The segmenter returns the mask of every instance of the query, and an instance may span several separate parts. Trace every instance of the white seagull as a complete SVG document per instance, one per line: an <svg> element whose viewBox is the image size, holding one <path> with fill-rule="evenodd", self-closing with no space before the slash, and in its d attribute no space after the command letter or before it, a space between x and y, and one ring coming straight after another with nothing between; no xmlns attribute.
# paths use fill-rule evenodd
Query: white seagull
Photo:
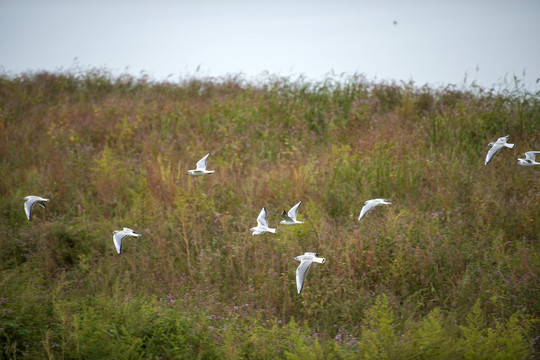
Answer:
<svg viewBox="0 0 540 360"><path fill-rule="evenodd" d="M304 255L301 255L294 258L295 260L300 261L300 264L296 270L296 277L297 291L299 295L302 290L305 280L306 275L311 267L312 262L324 263L326 259L321 257L318 257L317 253L309 252L305 252Z"/></svg>
<svg viewBox="0 0 540 360"><path fill-rule="evenodd" d="M540 151L528 151L530 152L525 152L525 159L521 158L518 158L518 164L522 166L529 166L540 165L540 162L536 162L535 160L535 156L540 154Z"/></svg>
<svg viewBox="0 0 540 360"><path fill-rule="evenodd" d="M516 145L514 144L507 143L509 136L510 135L508 135L498 139L495 143L491 142L487 146L492 146L490 150L488 152L486 156L485 163L486 166L496 154L504 147L512 148Z"/></svg>
<svg viewBox="0 0 540 360"><path fill-rule="evenodd" d="M135 233L132 229L123 227L123 230L117 230L113 231L113 240L116 250L119 254L121 253L122 243L124 238L128 236L137 237L141 236L140 235L140 234Z"/></svg>
<svg viewBox="0 0 540 360"><path fill-rule="evenodd" d="M296 219L298 211L299 206L303 203L302 202L301 200L300 202L293 206L287 213L284 210L281 214L281 216L284 220L279 223L285 225L289 225L302 224L303 222L304 221L299 221Z"/></svg>
<svg viewBox="0 0 540 360"><path fill-rule="evenodd" d="M194 170L188 170L187 174L189 175L198 176L214 173L216 171L210 170L206 170L207 164L207 160L210 154L209 152L208 154L198 161L196 165L196 169Z"/></svg>
<svg viewBox="0 0 540 360"><path fill-rule="evenodd" d="M392 203L388 200L384 199L372 199L365 202L363 207L358 218L358 221L368 212L375 207L379 205L386 204L390 204Z"/></svg>
<svg viewBox="0 0 540 360"><path fill-rule="evenodd" d="M251 235L262 234L266 232L276 233L276 229L274 228L269 228L268 226L266 209L263 207L257 219L257 223L258 223L257 227L254 227L250 229L254 233Z"/></svg>
<svg viewBox="0 0 540 360"><path fill-rule="evenodd" d="M45 204L44 203L49 201L49 199L47 199L37 196L29 195L31 196L27 196L22 200L26 200L25 204L24 205L25 210L28 220L30 220L32 212L34 205L38 204L39 205L44 208L46 208Z"/></svg>

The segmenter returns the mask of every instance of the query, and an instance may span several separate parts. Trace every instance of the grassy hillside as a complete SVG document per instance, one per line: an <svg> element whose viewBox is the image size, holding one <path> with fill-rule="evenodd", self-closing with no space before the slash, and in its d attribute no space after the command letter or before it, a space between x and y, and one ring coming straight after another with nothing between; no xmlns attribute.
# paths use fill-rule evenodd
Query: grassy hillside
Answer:
<svg viewBox="0 0 540 360"><path fill-rule="evenodd" d="M253 84L239 78L187 80L180 84L160 83L123 76L115 78L100 70L80 73L38 73L0 77L0 341L3 358L96 359L195 359L521 359L539 356L540 280L540 167L526 169L515 164L525 151L540 150L540 96L520 89L501 91L417 88L409 84L372 83L358 77L317 83L273 77ZM296 294L295 271L298 264L292 257L313 250L328 261L312 265L302 295ZM29 194L51 198L47 210L36 207L32 221L26 220L22 199ZM503 149L487 166L483 165L489 142L508 134L515 149ZM279 226L279 213L302 200L299 216L306 224L290 227ZM278 228L278 234L250 235L261 207L268 208L270 226ZM143 235L125 240L122 256L115 253L111 232L126 226ZM364 201L376 197L392 199L392 205L377 207L360 221L356 221ZM185 175L209 151L208 168L217 172L201 178Z"/></svg>

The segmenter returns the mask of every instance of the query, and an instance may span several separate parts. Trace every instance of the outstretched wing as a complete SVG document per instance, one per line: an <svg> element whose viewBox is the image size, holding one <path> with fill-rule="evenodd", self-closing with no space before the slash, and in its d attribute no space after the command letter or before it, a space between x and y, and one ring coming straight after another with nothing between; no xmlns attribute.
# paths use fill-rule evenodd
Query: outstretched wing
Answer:
<svg viewBox="0 0 540 360"><path fill-rule="evenodd" d="M31 200L26 201L24 205L26 214L29 221L31 218L32 210L37 200L33 199L29 199Z"/></svg>
<svg viewBox="0 0 540 360"><path fill-rule="evenodd" d="M259 215L258 214L257 222L259 226L264 227L268 227L266 209L263 207Z"/></svg>
<svg viewBox="0 0 540 360"><path fill-rule="evenodd" d="M117 253L120 254L121 252L122 244L123 240L126 236L126 234L122 232L119 232L113 235L113 240Z"/></svg>
<svg viewBox="0 0 540 360"><path fill-rule="evenodd" d="M368 212L373 208L379 204L370 200L371 201L366 201L364 206L362 208L359 216L358 219L359 220Z"/></svg>
<svg viewBox="0 0 540 360"><path fill-rule="evenodd" d="M535 160L535 156L539 154L540 154L540 151L528 151L530 152L525 152L525 155L526 159L534 162Z"/></svg>
<svg viewBox="0 0 540 360"><path fill-rule="evenodd" d="M307 274L311 266L312 262L312 260L305 260L303 259L298 267L296 271L296 276L297 290L298 294L300 294L302 290L305 280Z"/></svg>
<svg viewBox="0 0 540 360"><path fill-rule="evenodd" d="M206 170L207 164L207 160L210 154L208 153L207 155L202 158L202 159L197 162L196 166L196 170Z"/></svg>
<svg viewBox="0 0 540 360"><path fill-rule="evenodd" d="M301 201L295 205L289 210L288 215L291 218L295 220L296 220L297 215L299 207L302 203L302 201Z"/></svg>
<svg viewBox="0 0 540 360"><path fill-rule="evenodd" d="M488 152L486 156L485 163L486 166L496 154L500 151L503 146L503 145L496 144L492 146L492 147Z"/></svg>

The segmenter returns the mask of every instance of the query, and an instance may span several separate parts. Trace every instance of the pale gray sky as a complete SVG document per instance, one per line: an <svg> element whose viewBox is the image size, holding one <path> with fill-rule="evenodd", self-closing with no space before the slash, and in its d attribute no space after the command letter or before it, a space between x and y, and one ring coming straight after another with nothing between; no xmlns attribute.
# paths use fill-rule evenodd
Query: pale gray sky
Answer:
<svg viewBox="0 0 540 360"><path fill-rule="evenodd" d="M0 0L0 67L5 72L15 74L28 70L47 70L68 69L76 62L84 67L105 67L116 73L127 71L137 76L142 69L153 78L162 79L172 73L172 80L191 74L200 66L199 76L218 76L241 73L249 79L265 72L283 76L303 74L309 78L319 79L328 73L364 74L368 79L413 80L418 84L462 84L467 73L469 83L474 80L480 85L490 87L500 82L505 75L510 79L515 75L526 82L529 88L539 89L540 85L535 82L540 75L540 0L501 0L363 1L330 0L326 1L242 0L224 1L210 0L178 1L96 0L92 1L62 0Z"/></svg>

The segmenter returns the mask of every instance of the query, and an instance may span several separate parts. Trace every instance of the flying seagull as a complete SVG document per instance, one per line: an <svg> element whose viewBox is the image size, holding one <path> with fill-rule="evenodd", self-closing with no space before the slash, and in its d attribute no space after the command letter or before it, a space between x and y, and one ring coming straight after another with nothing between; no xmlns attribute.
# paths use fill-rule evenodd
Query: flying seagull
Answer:
<svg viewBox="0 0 540 360"><path fill-rule="evenodd" d="M187 174L189 175L198 176L214 173L216 171L210 170L206 170L207 164L207 160L210 154L209 152L208 154L198 161L196 165L196 169L194 170L188 170Z"/></svg>
<svg viewBox="0 0 540 360"><path fill-rule="evenodd" d="M372 199L365 202L363 208L362 208L359 216L358 219L359 220L368 212L375 207L379 205L386 204L390 204L392 203L388 200L384 199Z"/></svg>
<svg viewBox="0 0 540 360"><path fill-rule="evenodd" d="M302 224L303 222L304 221L299 221L296 219L298 211L299 206L303 203L302 202L301 200L300 202L293 206L287 213L284 210L281 214L281 216L284 220L279 223L285 225L289 225Z"/></svg>
<svg viewBox="0 0 540 360"><path fill-rule="evenodd" d="M486 156L485 163L486 166L496 154L504 147L512 148L516 145L514 144L507 143L509 136L508 134L507 136L499 138L495 143L491 142L487 145L492 146L490 150L488 152Z"/></svg>
<svg viewBox="0 0 540 360"><path fill-rule="evenodd" d="M266 209L263 207L257 219L257 227L254 227L250 229L254 233L251 235L262 234L268 232L276 233L276 229L274 228L269 228L268 226Z"/></svg>
<svg viewBox="0 0 540 360"><path fill-rule="evenodd" d="M132 229L123 227L123 230L117 230L113 231L113 240L116 250L119 254L121 253L122 243L124 238L128 236L137 237L141 236L140 235L140 234L135 233Z"/></svg>
<svg viewBox="0 0 540 360"><path fill-rule="evenodd" d="M28 220L30 220L32 212L34 205L38 204L39 205L44 208L46 208L45 204L44 203L49 201L49 199L47 199L37 196L29 195L31 196L27 196L22 200L26 200L25 204L24 205L25 210Z"/></svg>
<svg viewBox="0 0 540 360"><path fill-rule="evenodd" d="M536 165L540 165L540 162L536 162L535 160L535 156L540 154L540 151L528 151L530 152L525 152L525 159L521 158L518 158L518 164L522 166L528 166L528 167Z"/></svg>
<svg viewBox="0 0 540 360"><path fill-rule="evenodd" d="M297 291L299 295L302 290L305 280L305 278L311 266L312 262L324 263L326 259L321 257L318 257L317 253L309 252L305 252L304 255L301 255L294 258L295 260L300 261L300 264L296 270L296 277Z"/></svg>

